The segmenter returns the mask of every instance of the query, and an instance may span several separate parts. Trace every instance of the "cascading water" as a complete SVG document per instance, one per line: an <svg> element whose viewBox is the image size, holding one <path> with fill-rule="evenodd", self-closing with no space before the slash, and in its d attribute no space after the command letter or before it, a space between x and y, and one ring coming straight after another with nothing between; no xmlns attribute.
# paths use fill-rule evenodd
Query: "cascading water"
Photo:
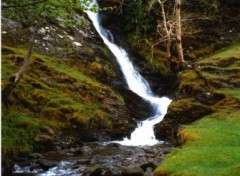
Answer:
<svg viewBox="0 0 240 176"><path fill-rule="evenodd" d="M132 134L130 139L126 138L122 141L114 141L124 145L131 145L135 146L140 145L154 145L160 142L156 139L154 135L153 126L157 123L161 121L166 113L168 105L170 104L171 100L165 97L159 98L153 95L148 83L134 68L125 50L113 43L113 38L110 32L101 26L99 17L98 13L88 10L86 12L93 23L94 26L104 42L115 56L119 64L129 88L131 90L140 96L151 104L156 111L154 116L140 123ZM96 0L93 0L93 5L98 6Z"/></svg>
<svg viewBox="0 0 240 176"><path fill-rule="evenodd" d="M104 42L109 48L115 56L120 66L125 78L129 88L131 90L140 96L151 104L155 110L155 115L142 122L140 122L138 126L132 134L130 139L126 138L121 141L113 141L123 145L130 146L144 146L148 145L151 146L160 142L154 138L153 125L161 121L166 113L168 105L170 104L171 100L165 97L159 98L154 96L149 86L147 81L135 70L125 50L119 47L113 43L113 37L110 31L106 30L100 25L99 18L98 14L91 11L87 11L88 16L92 21L96 29ZM103 147L95 146L98 151L103 152L103 156L100 155L92 156L96 154L94 151L91 157L87 153L87 159L81 154L79 157L72 149L67 152L61 156L58 156L61 153L52 153L52 160L55 161L55 160L59 161L58 165L49 169L46 171L42 168L36 167L39 161L35 159L31 161L31 165L23 166L15 164L13 172L16 175L28 175L49 176L66 175L77 176L81 176L87 170L91 171L92 166L90 170L88 166L89 165L93 165L93 163L98 163L98 158L103 158L104 160L103 164L105 169L107 164L112 164L118 162L125 162L120 158L127 158L126 161L133 160L136 156L141 158L141 155L145 159L145 155L139 154L133 151L132 147L123 149L119 149L117 152L112 154L110 151L109 155L105 155L109 149L109 148L104 149ZM111 157L116 159L109 162L109 157ZM155 158L154 157L151 159L158 161L159 157ZM112 150L112 152L116 152L116 148L110 150ZM119 150L121 150L122 155L119 155ZM118 163L115 167L119 169ZM125 149L128 150L125 155ZM93 4L97 4L95 0ZM142 151L141 149L136 151ZM159 153L155 154L159 156ZM57 154L57 158L56 158L55 154ZM89 158L93 158L90 161ZM64 160L61 159L62 156Z"/></svg>

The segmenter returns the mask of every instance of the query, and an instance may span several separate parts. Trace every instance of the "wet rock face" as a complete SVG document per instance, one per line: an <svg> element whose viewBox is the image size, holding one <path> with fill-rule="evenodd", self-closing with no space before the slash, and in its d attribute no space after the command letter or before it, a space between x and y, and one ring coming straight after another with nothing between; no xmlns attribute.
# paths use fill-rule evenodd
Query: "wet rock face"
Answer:
<svg viewBox="0 0 240 176"><path fill-rule="evenodd" d="M154 115L154 110L151 104L148 102L144 100L139 96L135 93L128 89L124 88L120 88L120 90L119 90L122 94L125 100L126 104L126 106L129 112L135 119L139 120L143 120L147 118L151 117L151 115Z"/></svg>
<svg viewBox="0 0 240 176"><path fill-rule="evenodd" d="M179 87L178 91L176 95L176 99L170 104L168 111L162 122L155 125L154 129L156 137L160 140L170 141L177 144L177 135L179 127L184 124L188 124L193 122L205 116L214 112L214 107L211 107L226 97L222 94L215 92L213 88L210 84L209 81L202 76L201 72L195 69L190 69L184 71L180 78Z"/></svg>
<svg viewBox="0 0 240 176"><path fill-rule="evenodd" d="M188 124L193 122L197 120L222 108L221 105L228 106L228 94L223 92L219 91L219 88L233 88L233 90L239 87L239 70L236 69L235 65L239 65L239 59L235 57L225 57L217 57L216 60L211 59L205 59L204 62L196 62L192 69L185 70L181 75L179 85L179 89L177 93L176 98L169 107L168 112L161 123L155 125L155 134L158 139L170 141L177 142L177 135L179 127L184 124Z"/></svg>
<svg viewBox="0 0 240 176"><path fill-rule="evenodd" d="M179 127L183 124L188 124L193 122L210 113L214 112L210 107L192 102L191 100L187 101L182 100L184 101L179 100L172 103L169 108L168 112L161 123L156 124L154 130L155 134L158 139L174 142L176 142L176 139Z"/></svg>
<svg viewBox="0 0 240 176"><path fill-rule="evenodd" d="M36 159L29 159L33 157L32 156L24 161L18 162L15 166L15 172L22 170L24 174L25 173L38 172L49 174L58 174L61 172L62 175L71 175L73 174L87 176L151 176L154 169L160 164L162 160L164 155L168 153L173 149L171 145L163 144L156 145L151 147L138 147L122 146L116 143L112 143L107 145L103 145L98 143L89 143L77 148L46 153L41 154L44 158Z"/></svg>

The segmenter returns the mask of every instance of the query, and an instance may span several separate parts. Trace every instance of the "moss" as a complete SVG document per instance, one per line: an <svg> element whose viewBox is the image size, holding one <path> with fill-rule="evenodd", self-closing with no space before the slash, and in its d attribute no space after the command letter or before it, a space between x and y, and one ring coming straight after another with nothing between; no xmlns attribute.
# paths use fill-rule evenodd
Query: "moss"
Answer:
<svg viewBox="0 0 240 176"><path fill-rule="evenodd" d="M110 55L109 49L104 45L94 45L94 47L98 49L102 52L104 56L108 58Z"/></svg>
<svg viewBox="0 0 240 176"><path fill-rule="evenodd" d="M233 57L239 58L240 54L240 44L238 43L235 44L230 46L222 49L218 51L214 54L209 57L206 57L202 59L199 62L198 60L198 64L207 64L212 63L212 62L217 64L219 60L220 59L224 59L228 58Z"/></svg>
<svg viewBox="0 0 240 176"><path fill-rule="evenodd" d="M240 98L240 91L238 89L234 89L220 88L222 89L218 89L217 91L224 94L229 96L234 97Z"/></svg>
<svg viewBox="0 0 240 176"><path fill-rule="evenodd" d="M199 77L196 71L194 70L190 70L185 72L184 71L181 75L181 79L180 77L181 81L179 87L180 91L181 90L187 89L187 87L193 92L201 87L204 83L205 82L201 79Z"/></svg>
<svg viewBox="0 0 240 176"><path fill-rule="evenodd" d="M3 159L7 159L31 152L38 147L34 142L34 137L39 133L52 131L47 129L51 129L55 133L60 133L65 130L78 132L79 130L96 128L105 130L112 127L112 120L110 114L102 107L103 99L106 96L115 101L119 101L119 106L124 104L123 99L115 92L110 88L78 70L83 66L70 65L64 61L51 57L44 56L37 53L33 53L31 59L29 68L13 91L11 102L11 108L3 112L2 125L2 129L3 139L2 143ZM2 46L4 51L2 57L2 88L6 85L10 76L15 73L21 66L21 64L13 65L17 57L22 61L26 53L26 48L22 47L14 47ZM74 135L72 134L66 133L66 135Z"/></svg>
<svg viewBox="0 0 240 176"><path fill-rule="evenodd" d="M195 50L188 53L187 56L188 57L192 59L197 59L203 57L205 57L211 54L213 54L213 53L215 50L215 45L213 44L204 48L198 49L200 50Z"/></svg>
<svg viewBox="0 0 240 176"><path fill-rule="evenodd" d="M196 71L192 70L188 70L182 73L181 79L180 88L185 90L186 86L190 87L192 90L199 89L206 90L206 87L210 87L210 89L219 95L223 95L224 98L219 99L218 101L211 105L214 110L214 113L205 115L203 118L190 125L183 125L178 135L182 147L175 150L166 157L162 165L155 170L154 174L155 176L167 174L165 175L186 175L203 176L207 175L232 176L238 175L240 158L239 150L240 142L240 130L239 126L240 122L239 99L240 95L239 91L239 87L236 83L239 78L239 67L240 55L239 44L236 44L221 50L212 56L199 60L197 63ZM181 98L170 106L180 109L178 110L185 109L189 106L188 103L194 103L185 98ZM191 97L195 97L202 96L195 92L195 95L191 95ZM201 80L206 80L203 82L199 81ZM197 86L193 86L195 82Z"/></svg>
<svg viewBox="0 0 240 176"><path fill-rule="evenodd" d="M160 50L153 48L153 50L151 50L151 49L144 39L140 38L136 34L132 34L128 36L128 40L135 49L139 52L140 56L144 58L149 64L153 66L153 68L159 71L162 75L167 76L172 76L173 73L172 72L170 68L170 63L168 59L166 58L166 54Z"/></svg>
<svg viewBox="0 0 240 176"><path fill-rule="evenodd" d="M34 136L35 135L39 132L39 124L35 120L28 116L11 109L12 110L9 110L3 109L2 114L2 158L4 159L9 158L9 154L10 152L13 158L14 158L18 156L20 154L25 154L31 152L33 148L32 148ZM15 147L18 146L17 148Z"/></svg>

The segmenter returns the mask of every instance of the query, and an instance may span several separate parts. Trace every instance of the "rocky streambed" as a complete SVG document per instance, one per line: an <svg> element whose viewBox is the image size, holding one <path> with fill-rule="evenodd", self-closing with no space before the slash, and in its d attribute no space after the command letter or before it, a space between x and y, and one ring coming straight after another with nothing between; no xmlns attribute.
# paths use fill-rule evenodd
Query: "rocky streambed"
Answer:
<svg viewBox="0 0 240 176"><path fill-rule="evenodd" d="M23 158L18 161L14 166L13 176L27 176L31 175L46 176L115 176L151 176L153 171L162 161L164 155L168 153L173 149L172 145L165 143L159 144L152 146L138 146L140 147L132 146L123 146L119 144L115 143L106 144L100 143L86 143L79 147L70 149L55 151L44 153L34 153L30 154L27 158Z"/></svg>

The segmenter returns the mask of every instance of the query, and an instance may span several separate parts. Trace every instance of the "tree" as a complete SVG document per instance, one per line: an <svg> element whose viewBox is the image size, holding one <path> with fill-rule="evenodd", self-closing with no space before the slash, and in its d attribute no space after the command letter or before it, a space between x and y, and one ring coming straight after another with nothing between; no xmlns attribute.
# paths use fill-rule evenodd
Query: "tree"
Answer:
<svg viewBox="0 0 240 176"><path fill-rule="evenodd" d="M56 0L40 0L36 1L30 0L32 1L26 0L2 0L3 17L4 16L20 23L24 26L24 28L28 29L30 33L29 42L26 56L25 57L24 62L22 66L19 71L10 77L9 82L2 91L2 103L7 106L9 106L9 98L14 88L19 82L23 76L27 69L30 62L31 55L34 47L34 43L36 35L37 35L38 29L46 24L46 18L52 18L61 17L69 15L75 9L83 9L93 1L87 0L83 0L79 1L71 0L60 1Z"/></svg>
<svg viewBox="0 0 240 176"><path fill-rule="evenodd" d="M164 42L166 46L166 54L169 59L171 56L171 45L172 41L176 41L176 48L178 53L178 57L181 62L185 62L184 59L182 45L182 37L181 18L180 10L181 6L181 0L175 0L175 3L172 3L172 1L164 0L151 0L149 4L149 10L151 10L154 4L157 2L160 4L162 20L163 21L159 20L158 19L157 30L161 38L158 40L160 41L155 44L151 46L154 46L162 42ZM171 3L173 7L172 9L172 13L167 14L165 8L165 4L166 2L171 5Z"/></svg>
<svg viewBox="0 0 240 176"><path fill-rule="evenodd" d="M178 56L181 62L183 63L185 62L183 53L182 42L182 35L181 20L181 13L180 15L181 7L181 0L176 0L175 2L176 12L175 10L176 24L176 30L175 28L176 34L176 46L178 54Z"/></svg>
<svg viewBox="0 0 240 176"><path fill-rule="evenodd" d="M163 20L163 24L164 28L163 30L165 34L164 38L167 38L163 40L166 40L166 49L167 57L170 58L171 56L171 50L170 52L171 44L171 37L174 25L174 23L172 23L169 21L167 21L164 5L164 3L167 1L165 0L158 0L159 4L160 3L162 15Z"/></svg>

